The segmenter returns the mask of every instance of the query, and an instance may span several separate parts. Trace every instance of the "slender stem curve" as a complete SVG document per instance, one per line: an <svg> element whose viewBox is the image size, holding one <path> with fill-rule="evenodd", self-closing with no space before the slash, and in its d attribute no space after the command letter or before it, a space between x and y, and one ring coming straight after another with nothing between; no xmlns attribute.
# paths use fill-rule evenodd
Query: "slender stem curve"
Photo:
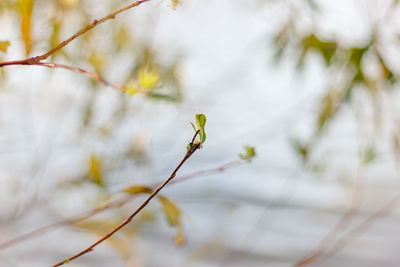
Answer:
<svg viewBox="0 0 400 267"><path fill-rule="evenodd" d="M201 142L196 142L195 144L195 139L199 132L198 130L190 143L190 149L188 150L183 158L168 178L165 179L149 196L129 217L107 234L91 245L85 249L71 257L56 264L51 267L55 267L60 266L67 263L88 253L94 249L98 245L103 242L117 232L126 225L131 222L134 217L143 209L144 209L151 200L176 176L176 174L178 171L186 161L188 159L193 155L193 153L201 147Z"/></svg>
<svg viewBox="0 0 400 267"><path fill-rule="evenodd" d="M114 207L119 207L125 204L133 199L136 195L129 195L123 198L113 201L92 209L83 213L73 217L60 220L36 229L6 241L0 243L0 250L8 248L12 246L28 240L39 236L59 227L67 225L72 225L78 223L87 219L101 212ZM213 174L222 172L233 167L238 166L242 164L248 162L241 159L237 159L223 164L219 166L207 169L196 171L174 178L169 184L171 185L186 181L195 177L200 176ZM158 184L155 184L150 187L156 188Z"/></svg>

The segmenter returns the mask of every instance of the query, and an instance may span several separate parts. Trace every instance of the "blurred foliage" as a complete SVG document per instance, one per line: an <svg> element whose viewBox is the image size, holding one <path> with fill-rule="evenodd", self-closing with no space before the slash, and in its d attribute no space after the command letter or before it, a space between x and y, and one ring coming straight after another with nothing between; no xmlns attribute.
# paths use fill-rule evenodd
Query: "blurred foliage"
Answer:
<svg viewBox="0 0 400 267"><path fill-rule="evenodd" d="M307 60L311 56L320 58L320 66L330 72L333 79L327 80L325 93L321 96L318 110L315 121L315 131L307 142L291 141L292 145L304 162L309 159L310 151L316 144L315 140L321 137L329 125L341 111L345 105L353 105L355 90L366 92L370 97L371 105L375 114L375 121L370 123L378 125L381 120L380 101L380 95L391 91L399 85L398 75L393 66L389 64L388 45L383 39L383 33L386 25L383 21L389 16L393 9L388 9L386 14L372 23L369 29L369 38L363 41L344 40L331 32L327 33L321 30L315 17L322 16L324 11L317 1L293 1L288 6L289 14L280 29L275 33L272 41L275 48L275 58L278 62L288 58L297 62L297 67L300 72L305 66L315 61ZM371 151L367 149L366 155L362 156L362 161L371 161L375 158ZM392 39L396 40L395 45L400 48L400 43L396 36L397 32L392 32ZM312 19L312 25L304 26L304 18ZM399 4L395 2L392 8Z"/></svg>
<svg viewBox="0 0 400 267"><path fill-rule="evenodd" d="M180 209L177 204L176 204L170 199L162 195L158 195L158 198L161 204L163 213L164 213L168 223L172 226L178 228L176 236L175 241L177 245L183 245L185 241L184 233L182 229L183 227L181 221L181 215L182 213ZM153 188L143 185L132 185L123 189L123 192L127 193L131 195L146 194L153 194Z"/></svg>
<svg viewBox="0 0 400 267"><path fill-rule="evenodd" d="M32 48L31 23L31 21L34 2L33 0L19 0L18 3L18 7L19 7L18 11L21 17L21 33L23 41L25 45L25 49L26 55L27 57L30 53Z"/></svg>
<svg viewBox="0 0 400 267"><path fill-rule="evenodd" d="M124 192L134 195L143 193L147 194L151 194L153 192L152 188L147 186L141 185L133 185L123 189Z"/></svg>
<svg viewBox="0 0 400 267"><path fill-rule="evenodd" d="M103 177L102 163L100 159L94 155L92 155L90 159L89 168L86 176L85 177L91 182L101 187L103 187L105 186L104 182Z"/></svg>
<svg viewBox="0 0 400 267"><path fill-rule="evenodd" d="M99 104L99 99L113 88L107 88L97 80L75 74L78 79L86 79L88 90L85 90L86 96L78 100L82 124L77 129L77 138L84 139L87 135L101 137L103 142L108 142L111 148L120 141L116 136L120 129L133 119L138 107L132 104L131 96L141 97L143 101L166 102L177 105L182 99L182 90L180 72L180 59L176 56L169 56L166 60L163 51L158 51L150 38L144 38L135 31L140 25L135 25L131 17L121 15L116 19L108 21L101 26L93 29L78 38L54 54L48 60L80 68L99 74L106 80L125 88L125 93L119 94L111 105L110 116L98 119L99 110L104 108ZM95 20L134 1L118 0L102 1L101 5L104 10L100 13L92 7L98 2L75 0L1 0L0 5L0 16L11 16L19 24L9 26L19 33L16 39L0 39L0 50L3 54L14 48L12 57L22 58L39 55L55 47L61 42L74 34L82 27ZM122 149L115 149L111 152L94 152L95 146L88 157L83 157L83 170L60 185L69 185L68 190L81 190L83 183L102 190L97 190L94 199L109 199L114 196L110 193L110 174L124 164L132 164L132 160L139 160L135 163L142 164L148 163L142 160L148 151L149 135L138 136L134 129ZM169 224L177 229L175 241L177 245L182 245L185 241L181 219L181 210L173 201L164 196L158 196L162 210ZM125 218L122 216L111 219L82 221L73 225L99 235L103 235ZM127 227L123 232L123 236L115 236L108 242L128 260L132 251L131 237L135 235L135 229ZM129 195L152 194L153 188L143 185L132 185L121 190ZM201 117L199 128L201 132L201 140L205 141L204 125L205 118ZM168 6L175 10L182 2L177 0L170 0ZM75 86L72 80L71 87Z"/></svg>
<svg viewBox="0 0 400 267"><path fill-rule="evenodd" d="M87 80L88 96L80 100L81 116L80 139L93 130L108 142L110 149L119 141L116 134L135 114L131 97L141 97L145 100L179 103L183 99L180 72L180 61L177 57L167 60L163 59L163 51L157 51L152 41L141 37L136 31L137 26L121 17L87 33L53 55L51 61L66 61L70 65L83 68L98 73L108 81L122 85L125 89L125 94L120 94L109 117L100 119L96 118L99 109L98 100L105 91L114 89L106 88L96 80ZM291 139L292 147L305 165L309 162L316 140L321 137L345 106L353 104L355 91L360 90L371 96L372 107L379 107L379 93L387 92L398 86L398 75L389 62L378 24L370 29L369 38L363 42L345 42L335 35L323 33L316 24L305 30L301 25L301 12L290 12L287 20L274 35L273 42L276 48L275 59L279 61L289 58L295 61L298 71L303 71L312 57L318 58L320 65L333 73L332 81L327 81L326 89L321 97L315 117L315 129L309 141L298 138ZM0 15L11 14L18 20L19 40L0 40L0 50L3 54L20 41L23 51L17 51L22 57L35 55L55 47L78 29L97 17L93 16L93 6L86 1L76 0L2 0L0 4ZM93 153L85 158L84 169L79 178L72 179L78 191L83 182L105 190L99 190L102 197L109 197L110 173L124 164L141 158L145 155L149 140L142 138L144 145L132 143L133 131L122 151L115 152ZM177 230L175 238L176 244L181 245L185 243L182 220L182 211L176 203L165 196L158 196L162 211L169 225ZM119 223L121 218L116 217L115 221L109 219L80 222L74 226L89 231L97 235L102 235ZM111 239L110 243L127 260L132 250L132 240L136 233L136 229L127 227L122 238L117 236ZM191 124L195 132L200 131L195 141L203 144L206 140L205 126L206 120L205 114L196 114L195 122ZM145 185L135 184L121 189L126 195L152 194L153 188ZM360 153L361 162L368 165L377 158L377 147L368 145ZM315 0L300 1L310 15L320 13L321 9ZM253 146L245 146L243 152L238 155L242 160L250 161L257 155ZM393 135L393 150L400 160L400 128ZM125 5L128 1L119 0L102 3L110 9ZM170 0L168 5L175 10L182 2L178 0ZM314 163L309 166L316 171L324 169L325 165ZM127 67L116 75L112 71L125 63ZM368 70L368 66L374 66L376 70L372 72ZM39 31L38 27L42 27L48 32ZM379 108L375 108L375 112L379 115Z"/></svg>
<svg viewBox="0 0 400 267"><path fill-rule="evenodd" d="M245 146L244 149L244 153L240 153L239 156L242 160L250 161L250 160L256 156L256 154L255 147L249 146Z"/></svg>
<svg viewBox="0 0 400 267"><path fill-rule="evenodd" d="M158 196L158 198L160 201L161 202L164 213L167 219L167 220L171 226L180 226L181 222L180 221L181 212L178 206L171 200L166 197L162 196Z"/></svg>
<svg viewBox="0 0 400 267"><path fill-rule="evenodd" d="M361 159L362 157L362 163L365 164L371 163L371 162L375 160L377 156L375 147L370 145L369 144L362 152Z"/></svg>
<svg viewBox="0 0 400 267"><path fill-rule="evenodd" d="M10 42L8 41L0 41L0 51L4 52L5 53L7 52L9 45L10 47Z"/></svg>

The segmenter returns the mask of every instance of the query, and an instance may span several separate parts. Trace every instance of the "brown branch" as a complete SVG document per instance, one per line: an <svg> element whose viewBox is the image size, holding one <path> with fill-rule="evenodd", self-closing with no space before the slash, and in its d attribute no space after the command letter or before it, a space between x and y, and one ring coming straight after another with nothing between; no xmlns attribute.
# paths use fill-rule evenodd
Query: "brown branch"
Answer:
<svg viewBox="0 0 400 267"><path fill-rule="evenodd" d="M75 72L84 74L100 82L106 86L108 86L120 91L125 91L125 89L123 86L111 83L104 79L100 74L93 72L87 71L81 68L71 66L62 64L52 63L35 62L29 65L35 65L42 66L50 68L61 68L69 70Z"/></svg>
<svg viewBox="0 0 400 267"><path fill-rule="evenodd" d="M121 206L133 198L129 195L128 197L106 204L91 210L87 212L82 215L77 216L73 218L64 219L59 221L37 229L12 239L4 242L0 244L0 250L5 249L12 246L22 242L38 236L58 227L65 225L75 224L84 220L99 213L100 212L105 210L111 207Z"/></svg>
<svg viewBox="0 0 400 267"><path fill-rule="evenodd" d="M145 208L150 201L175 177L178 171L186 161L188 159L192 156L195 151L201 147L201 142L195 142L195 138L200 133L197 131L192 140L190 144L190 149L188 150L183 158L168 178L166 178L164 182L160 184L146 200L125 220L119 225L106 235L85 249L75 255L52 266L53 267L60 266L84 255L88 253L94 249L98 245L103 242L117 232L126 225L131 222L134 217L144 208Z"/></svg>
<svg viewBox="0 0 400 267"><path fill-rule="evenodd" d="M72 225L85 220L101 212L114 207L119 207L125 204L137 196L138 195L129 195L124 198L117 200L111 202L95 208L80 215L74 217L61 220L39 228L4 242L0 243L0 250L5 249L20 243L29 239L37 237L43 234L62 226L68 225ZM176 178L172 180L169 184L172 185L178 183L183 182L198 176L204 175L208 175L218 173L247 162L247 161L240 159L234 160L216 167L208 169L196 171ZM158 184L157 184L150 186L155 189Z"/></svg>
<svg viewBox="0 0 400 267"><path fill-rule="evenodd" d="M185 181L197 176L204 175L208 175L217 173L225 171L226 169L234 167L244 163L248 161L246 161L241 159L237 159L226 163L217 167L212 168L203 170L201 170L194 172L178 177L171 182L171 184L173 184Z"/></svg>
<svg viewBox="0 0 400 267"><path fill-rule="evenodd" d="M124 91L124 87L119 85L114 84L107 81L98 74L93 72L87 71L81 68L73 67L61 64L49 63L42 63L41 61L45 60L56 52L61 49L80 36L97 26L108 20L113 19L118 15L123 12L139 5L150 0L138 0L126 6L103 17L99 19L96 19L82 28L76 33L69 38L61 42L55 47L47 52L41 55L20 60L0 62L0 68L5 66L16 65L34 65L45 66L51 68L62 68L70 70L78 73L82 73L89 76L94 79L97 80L105 85L113 88L120 91Z"/></svg>
<svg viewBox="0 0 400 267"><path fill-rule="evenodd" d="M138 6L143 3L151 0L140 0L132 3L101 18L93 20L92 22L82 28L76 33L69 38L61 42L55 47L47 52L41 55L21 60L12 61L4 62L0 62L0 67L11 65L33 65L38 62L46 59L53 54L64 47L72 41L97 26L108 20L113 19L118 15L123 12L134 7Z"/></svg>
<svg viewBox="0 0 400 267"><path fill-rule="evenodd" d="M123 12L127 10L140 5L141 4L151 0L139 0L124 7L114 12L113 12L102 18L93 20L92 22L84 27L72 36L66 40L61 42L57 46L46 53L42 55L33 58L33 60L37 61L41 61L47 59L48 57L64 47L72 41L93 28L102 23L108 20L113 19L118 15Z"/></svg>
<svg viewBox="0 0 400 267"><path fill-rule="evenodd" d="M394 197L389 200L385 205L372 214L359 224L336 241L333 245L331 250L327 253L326 258L334 255L341 250L346 246L353 240L350 238L355 238L363 233L369 229L377 219L381 218L389 214L400 200L400 193L397 193Z"/></svg>

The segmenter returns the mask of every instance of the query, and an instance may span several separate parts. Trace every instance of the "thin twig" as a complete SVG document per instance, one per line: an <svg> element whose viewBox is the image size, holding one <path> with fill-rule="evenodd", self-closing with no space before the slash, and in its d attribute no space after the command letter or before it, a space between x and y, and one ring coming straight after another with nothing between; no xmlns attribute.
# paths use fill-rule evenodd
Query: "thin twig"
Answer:
<svg viewBox="0 0 400 267"><path fill-rule="evenodd" d="M190 179L197 176L204 175L208 175L217 173L225 171L226 169L234 167L244 163L248 161L240 159L239 159L237 159L224 164L217 167L212 168L203 170L201 170L194 172L178 177L171 182L171 184L179 183Z"/></svg>
<svg viewBox="0 0 400 267"><path fill-rule="evenodd" d="M342 229L346 228L350 222L352 217L359 211L361 204L363 196L363 192L364 176L362 172L362 167L360 167L355 186L353 191L351 205L349 209L345 212L341 218L335 225L324 237L319 243L309 256L304 257L295 263L293 267L300 267L308 265L320 258L324 254L335 239Z"/></svg>
<svg viewBox="0 0 400 267"><path fill-rule="evenodd" d="M41 55L21 60L12 61L4 62L0 62L0 67L11 65L35 65L35 63L42 61L46 59L53 54L64 47L72 41L97 26L108 20L113 19L118 15L123 12L139 5L150 0L140 0L132 3L101 18L93 20L92 22L82 28L77 32L69 38L61 42L55 47L47 52Z"/></svg>
<svg viewBox="0 0 400 267"><path fill-rule="evenodd" d="M400 200L400 193L397 193L394 197L389 200L385 205L372 214L359 224L337 240L333 245L331 250L327 253L325 257L331 257L344 248L355 238L363 233L369 229L377 219L381 218L386 215L390 214L395 206Z"/></svg>
<svg viewBox="0 0 400 267"><path fill-rule="evenodd" d="M104 79L100 74L93 72L88 71L81 68L71 66L62 64L54 63L49 63L37 62L30 65L35 65L42 66L50 68L61 68L69 70L75 72L84 74L102 83L106 86L108 86L120 91L125 91L125 89L123 86L111 83Z"/></svg>
<svg viewBox="0 0 400 267"><path fill-rule="evenodd" d="M144 208L145 208L150 201L175 177L178 171L186 161L188 159L193 155L193 153L201 147L201 142L195 142L195 137L199 134L199 130L198 130L191 141L189 150L188 150L183 158L168 178L166 178L164 182L160 184L140 206L125 220L119 225L106 235L85 249L75 255L52 266L53 267L60 266L84 255L92 251L95 247L103 242L117 232L126 225L131 222L134 217Z"/></svg>
<svg viewBox="0 0 400 267"><path fill-rule="evenodd" d="M25 241L39 236L50 231L62 226L75 224L85 220L101 212L114 207L120 207L133 199L138 195L129 195L121 199L116 200L93 209L77 216L70 218L64 219L36 229L32 231L19 236L1 243L0 244L0 250L5 249ZM226 169L234 167L247 162L247 161L240 159L229 162L213 168L202 170L197 171L183 175L172 180L169 184L172 185L178 183L183 182L198 176L204 175L208 175L217 173L225 171ZM156 188L157 184L151 186L152 188Z"/></svg>
<svg viewBox="0 0 400 267"><path fill-rule="evenodd" d="M61 42L55 47L47 52L41 55L20 60L8 61L4 62L0 62L0 68L5 66L16 65L32 65L45 66L51 68L62 68L79 73L85 74L98 81L119 91L124 91L125 89L123 86L114 84L107 81L98 74L93 72L88 71L81 68L74 67L61 64L51 63L43 63L41 62L61 49L80 36L97 26L108 20L113 19L118 15L123 12L139 5L150 0L140 0L132 3L99 19L96 19L82 28L76 33L69 38Z"/></svg>

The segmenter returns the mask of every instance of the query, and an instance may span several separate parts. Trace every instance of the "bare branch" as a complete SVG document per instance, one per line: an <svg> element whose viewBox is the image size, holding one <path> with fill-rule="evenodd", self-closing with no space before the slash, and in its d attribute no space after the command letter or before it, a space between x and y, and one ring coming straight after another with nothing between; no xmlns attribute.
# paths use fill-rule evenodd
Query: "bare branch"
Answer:
<svg viewBox="0 0 400 267"><path fill-rule="evenodd" d="M85 220L101 212L115 207L120 207L133 199L138 195L129 195L121 199L110 202L79 215L74 217L61 220L42 227L36 229L32 231L6 241L0 244L0 250L2 250L10 247L25 241L39 236L57 228L62 226L75 224ZM195 177L205 175L209 175L222 172L230 168L246 163L247 161L242 160L238 159L226 163L216 167L197 171L183 175L174 179L169 183L170 185L175 184L186 181ZM151 186L152 188L156 188L157 184Z"/></svg>
<svg viewBox="0 0 400 267"><path fill-rule="evenodd" d="M33 65L38 62L46 59L53 54L64 47L72 41L97 26L108 20L113 19L118 15L123 12L139 5L150 0L140 0L132 3L126 6L99 19L95 19L90 23L82 28L76 33L69 38L61 42L55 47L47 52L41 55L21 60L12 61L4 62L0 62L0 67L11 65Z"/></svg>
<svg viewBox="0 0 400 267"><path fill-rule="evenodd" d="M183 158L168 178L166 178L164 182L160 184L146 200L125 220L119 225L106 235L85 249L75 255L52 266L53 267L60 266L84 255L88 253L93 250L96 246L100 244L117 232L126 225L131 222L134 217L144 208L145 208L150 201L175 177L178 171L186 161L188 159L193 155L193 153L201 147L201 142L194 143L195 138L199 133L199 129L195 134L190 145L190 149L188 150Z"/></svg>
<svg viewBox="0 0 400 267"><path fill-rule="evenodd" d="M331 257L344 248L354 239L369 229L373 224L377 220L389 214L400 201L400 193L398 193L393 197L382 207L372 214L359 224L337 240L333 245L331 250L327 253L326 257Z"/></svg>
<svg viewBox="0 0 400 267"><path fill-rule="evenodd" d="M66 40L63 41L57 45L57 46L46 53L42 55L32 58L32 60L37 61L41 61L46 59L57 51L61 49L74 40L83 34L102 23L108 20L113 19L118 15L123 12L139 5L150 0L139 0L124 7L114 12L113 12L102 18L93 20L92 22L84 27L72 36Z"/></svg>
<svg viewBox="0 0 400 267"><path fill-rule="evenodd" d="M351 205L349 209L345 212L340 220L336 224L324 237L319 243L317 247L313 250L309 256L304 257L295 263L294 267L299 267L308 265L320 258L329 248L331 244L342 230L347 227L350 222L352 217L359 211L361 204L363 196L363 192L364 176L362 172L362 168L360 167L358 172L356 184L355 184L352 196Z"/></svg>
<svg viewBox="0 0 400 267"><path fill-rule="evenodd" d="M78 73L82 73L94 79L99 81L105 85L113 88L120 91L124 91L124 87L119 85L114 84L107 81L98 74L93 72L87 71L83 69L66 65L53 63L43 63L41 62L61 49L80 36L97 26L108 20L113 19L118 15L123 12L139 5L150 0L138 0L124 7L101 18L100 19L96 19L82 28L76 33L69 38L61 42L55 47L47 52L41 55L20 60L0 62L0 68L5 66L16 65L35 65L44 66L52 68L62 68L70 70Z"/></svg>
<svg viewBox="0 0 400 267"><path fill-rule="evenodd" d="M49 63L37 62L32 64L32 65L45 66L43 67L54 68L61 68L69 70L75 72L84 74L90 77L95 80L99 81L100 82L106 86L108 86L120 91L125 91L124 87L120 85L114 84L105 80L102 76L97 73L84 70L84 69L67 65L54 63Z"/></svg>

